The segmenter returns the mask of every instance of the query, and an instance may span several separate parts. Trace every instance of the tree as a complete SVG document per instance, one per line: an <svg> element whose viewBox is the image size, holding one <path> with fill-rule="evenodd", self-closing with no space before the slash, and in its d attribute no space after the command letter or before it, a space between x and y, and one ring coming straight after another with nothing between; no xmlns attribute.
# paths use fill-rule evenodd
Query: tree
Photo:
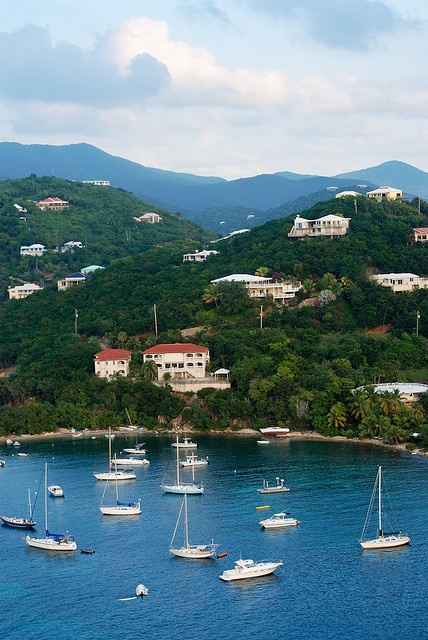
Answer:
<svg viewBox="0 0 428 640"><path fill-rule="evenodd" d="M214 284L210 284L205 288L204 293L202 297L203 301L207 304L213 304L217 307L222 294L218 286Z"/></svg>
<svg viewBox="0 0 428 640"><path fill-rule="evenodd" d="M337 430L344 428L347 422L346 408L344 404L340 401L332 406L327 416L327 425L336 429Z"/></svg>
<svg viewBox="0 0 428 640"><path fill-rule="evenodd" d="M260 267L256 270L255 275L257 276L266 277L269 271L270 270L266 267Z"/></svg>
<svg viewBox="0 0 428 640"><path fill-rule="evenodd" d="M143 378L146 380L156 380L158 377L158 368L155 361L151 359L147 359L143 364L141 369Z"/></svg>

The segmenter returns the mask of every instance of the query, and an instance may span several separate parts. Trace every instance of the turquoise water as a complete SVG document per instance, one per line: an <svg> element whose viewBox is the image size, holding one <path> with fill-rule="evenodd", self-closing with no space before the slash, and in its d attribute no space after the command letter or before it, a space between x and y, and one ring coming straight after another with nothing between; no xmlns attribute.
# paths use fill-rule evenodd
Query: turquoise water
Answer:
<svg viewBox="0 0 428 640"><path fill-rule="evenodd" d="M426 639L428 624L427 588L428 460L367 445L286 439L262 447L251 438L197 437L199 457L208 455L211 463L195 473L205 486L204 496L189 496L189 526L191 543L216 541L228 556L217 560L189 561L169 556L169 546L182 497L163 493L159 486L171 457L170 439L145 436L150 465L136 468L137 481L121 484L121 500L142 498L142 515L128 518L104 518L98 509L105 483L96 481L91 474L107 468L107 441L104 437L31 442L20 447L29 457L18 457L12 447L1 446L0 455L7 463L0 471L0 513L7 515L27 516L27 488L34 490L41 477L44 461L49 461L49 481L63 486L65 499L48 499L50 530L74 533L78 546L94 548L95 555L76 554L61 556L26 547L23 531L0 526L1 581L0 594L2 605L0 632L3 638L39 637L45 640L167 639L269 638L315 639ZM358 542L379 463L382 467L399 526L412 538L411 547L381 552L363 552ZM285 561L275 574L256 581L225 584L217 578L224 569L231 568L240 554L245 558ZM302 523L299 527L283 531L262 531L259 520L285 508ZM274 484L276 475L284 479L291 493L262 496L257 493L264 479ZM133 596L139 582L150 588L148 598L123 602L117 599ZM39 497L35 515L38 522L38 534L43 534L43 500ZM115 437L112 450L118 453L131 440ZM191 477L191 472L183 469L183 477ZM261 512L257 506L271 506Z"/></svg>

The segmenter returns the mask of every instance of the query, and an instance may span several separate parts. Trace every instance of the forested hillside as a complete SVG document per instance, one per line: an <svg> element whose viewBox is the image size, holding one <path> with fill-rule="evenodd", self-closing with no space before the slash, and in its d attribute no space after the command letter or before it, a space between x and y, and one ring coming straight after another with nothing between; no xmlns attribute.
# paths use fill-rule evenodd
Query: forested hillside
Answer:
<svg viewBox="0 0 428 640"><path fill-rule="evenodd" d="M402 271L428 276L428 247L409 241L413 226L426 226L427 203L379 203L362 197L341 199L319 204L301 215L313 219L332 212L352 219L347 236L331 240L319 238L301 242L287 238L293 220L275 220L253 230L210 245L220 252L203 263L182 263L183 241L117 259L83 285L60 293L50 286L26 299L4 303L0 311L1 360L4 366L18 366L15 373L0 383L4 431L46 429L49 425L90 427L121 424L125 405L132 410L132 418L153 429L160 413L169 421L185 406L183 415L190 425L198 429L259 427L277 423L328 434L342 433L350 437L373 435L391 442L412 441L412 433L419 433L418 443L428 443L424 401L409 408L394 397L350 392L358 386L400 380L427 380L428 343L428 290L397 294L368 280L370 273ZM179 397L144 380L147 373L141 365L141 350L155 343L153 308L156 304L160 342L183 341L180 330L199 327L191 340L209 346L213 370L223 365L231 370L232 390L223 391L206 390L191 398ZM257 273L281 279L296 279L304 284L297 297L284 307L271 300L250 300L240 283L210 285L212 279L235 273ZM93 354L106 345L132 349L135 380L108 382L93 377ZM74 312L78 310L77 336L74 332ZM420 319L416 336L417 311ZM263 305L263 323L259 315Z"/></svg>

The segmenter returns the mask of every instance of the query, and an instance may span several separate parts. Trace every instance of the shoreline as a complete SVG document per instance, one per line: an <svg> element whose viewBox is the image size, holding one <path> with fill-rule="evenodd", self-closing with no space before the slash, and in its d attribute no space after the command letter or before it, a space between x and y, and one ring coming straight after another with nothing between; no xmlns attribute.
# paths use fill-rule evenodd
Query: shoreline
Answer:
<svg viewBox="0 0 428 640"><path fill-rule="evenodd" d="M300 439L303 440L319 440L337 442L343 442L376 446L411 455L416 455L424 458L428 458L428 452L420 450L416 446L413 451L409 451L404 444L389 444L377 439L372 438L368 439L348 438L339 435L335 436L326 436L314 431L291 431L288 435L282 438L272 438L272 440ZM61 428L53 432L45 432L41 434L24 434L20 436L12 435L0 437L0 445L5 445L7 439L16 440L27 442L38 440L45 440L62 438L66 437L75 438L86 438L96 436L105 436L109 431L100 429L82 432L77 437L75 432L64 428ZM260 431L248 428L237 431L228 430L220 431L212 431L208 433L203 432L203 435L218 435L238 437L260 436ZM176 433L169 430L163 431L146 431L147 434L157 436L166 436ZM131 435L142 432L124 431L116 430L114 434ZM196 434L201 433L196 431L183 429L180 433Z"/></svg>

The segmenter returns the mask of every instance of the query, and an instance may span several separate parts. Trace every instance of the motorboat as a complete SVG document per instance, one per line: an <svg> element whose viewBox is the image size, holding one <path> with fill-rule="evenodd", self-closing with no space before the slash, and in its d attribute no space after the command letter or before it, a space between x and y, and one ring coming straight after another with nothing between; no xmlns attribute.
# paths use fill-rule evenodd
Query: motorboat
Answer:
<svg viewBox="0 0 428 640"><path fill-rule="evenodd" d="M278 437L285 437L289 434L290 430L289 428L281 427L277 426L275 427L264 428L260 429L260 431L263 435L267 436Z"/></svg>
<svg viewBox="0 0 428 640"><path fill-rule="evenodd" d="M200 459L192 453L191 455L186 455L186 460L182 461L180 461L180 465L184 467L186 467L205 466L209 464L209 460L208 456L205 458L200 458Z"/></svg>
<svg viewBox="0 0 428 640"><path fill-rule="evenodd" d="M406 545L410 543L410 537L398 531L391 533L385 533L384 528L384 521L387 517L382 497L382 467L379 466L377 474L362 533L359 541L363 549L368 550L376 550L389 549ZM373 538L367 538L368 530L370 528L371 516L376 503L377 511L377 535Z"/></svg>
<svg viewBox="0 0 428 640"><path fill-rule="evenodd" d="M58 485L52 485L48 486L48 491L51 496L56 498L60 497L64 497L64 492L62 488Z"/></svg>
<svg viewBox="0 0 428 640"><path fill-rule="evenodd" d="M170 546L170 553L175 556L190 559L200 559L211 558L215 556L218 545L213 542L206 544L189 544L188 518L187 499L187 494L184 494L182 503L177 520ZM184 542L182 546L178 546L174 543L183 510L184 508Z"/></svg>
<svg viewBox="0 0 428 640"><path fill-rule="evenodd" d="M122 449L124 453L128 453L134 455L143 455L147 453L147 450L143 448L145 443L140 443L142 444L135 444L134 447L126 448Z"/></svg>
<svg viewBox="0 0 428 640"><path fill-rule="evenodd" d="M28 453L20 452L16 455L19 457L28 457L29 454Z"/></svg>
<svg viewBox="0 0 428 640"><path fill-rule="evenodd" d="M191 466L192 474L192 482L182 482L180 478L180 467L179 454L180 448L176 445L176 456L175 475L175 479L170 482L167 478L167 470L164 476L164 480L161 486L165 493L186 494L204 494L204 486L194 478L194 466ZM178 445L179 441L177 436L176 444Z"/></svg>
<svg viewBox="0 0 428 640"><path fill-rule="evenodd" d="M5 466L6 462L4 460L0 460L0 468Z"/></svg>
<svg viewBox="0 0 428 640"><path fill-rule="evenodd" d="M135 457L132 457L128 458L117 458L116 460L116 464L124 466L142 466L150 464L150 461L145 458L141 459L133 458Z"/></svg>
<svg viewBox="0 0 428 640"><path fill-rule="evenodd" d="M259 523L264 529L283 528L287 527L296 526L300 524L300 523L297 519L289 517L290 513L288 512L281 512L275 514L271 517L267 519L259 521Z"/></svg>
<svg viewBox="0 0 428 640"><path fill-rule="evenodd" d="M44 482L44 502L45 524L45 538L33 538L28 535L24 538L29 547L38 548L43 550L59 552L73 552L78 548L73 536L69 536L64 534L50 533L48 529L48 514L47 503L48 487L47 483L48 469L47 463L45 463Z"/></svg>
<svg viewBox="0 0 428 640"><path fill-rule="evenodd" d="M278 567L283 565L283 561L271 562L266 561L262 562L255 562L251 559L243 559L241 558L236 561L233 569L226 570L218 577L222 580L228 582L237 580L258 578L259 577L268 575L273 573Z"/></svg>
<svg viewBox="0 0 428 640"><path fill-rule="evenodd" d="M284 479L280 479L279 477L276 477L276 485L270 487L268 481L263 480L263 486L261 489L257 489L258 493L263 494L282 493L286 492L290 492L290 489L284 485Z"/></svg>
<svg viewBox="0 0 428 640"><path fill-rule="evenodd" d="M264 445L270 444L270 441L267 439L259 439L258 441L257 439L257 444Z"/></svg>
<svg viewBox="0 0 428 640"><path fill-rule="evenodd" d="M198 447L197 443L192 442L191 438L187 437L184 437L182 442L177 439L177 440L170 445L173 447L190 449L191 448L196 448Z"/></svg>

